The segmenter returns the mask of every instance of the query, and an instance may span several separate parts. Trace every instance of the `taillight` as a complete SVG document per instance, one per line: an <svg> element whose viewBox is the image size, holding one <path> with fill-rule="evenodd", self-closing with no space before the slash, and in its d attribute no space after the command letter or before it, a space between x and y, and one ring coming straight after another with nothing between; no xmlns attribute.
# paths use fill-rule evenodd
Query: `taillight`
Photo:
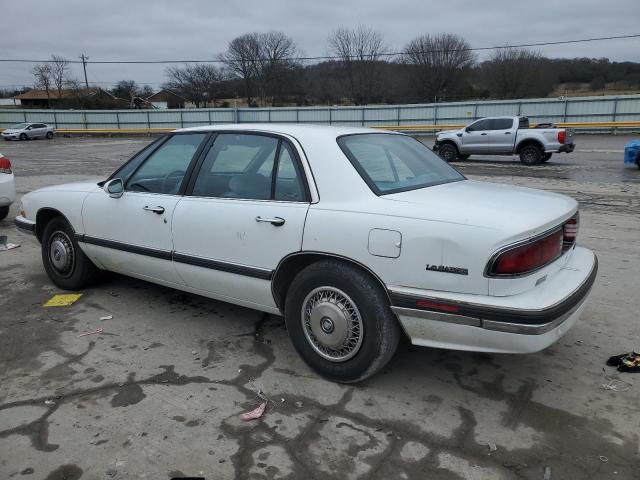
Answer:
<svg viewBox="0 0 640 480"><path fill-rule="evenodd" d="M0 154L0 173L10 174L12 173L11 164L11 163L8 158L5 157Z"/></svg>
<svg viewBox="0 0 640 480"><path fill-rule="evenodd" d="M558 142L561 144L564 144L566 139L566 131L564 130L560 130L557 135Z"/></svg>
<svg viewBox="0 0 640 480"><path fill-rule="evenodd" d="M570 248L576 241L579 229L579 212L575 212L577 213L563 225L563 249L566 250Z"/></svg>
<svg viewBox="0 0 640 480"><path fill-rule="evenodd" d="M563 229L558 229L553 232L541 238L529 243L511 248L499 254L490 265L488 273L490 276L513 275L520 275L528 273L538 269L557 259L563 253L563 247L564 233Z"/></svg>

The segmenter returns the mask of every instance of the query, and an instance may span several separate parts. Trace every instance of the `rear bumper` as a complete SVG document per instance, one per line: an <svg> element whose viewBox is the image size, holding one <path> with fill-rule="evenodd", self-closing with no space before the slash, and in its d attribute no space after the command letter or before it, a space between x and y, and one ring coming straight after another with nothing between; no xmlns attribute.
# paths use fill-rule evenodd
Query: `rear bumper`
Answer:
<svg viewBox="0 0 640 480"><path fill-rule="evenodd" d="M404 329L414 344L442 348L500 353L529 353L544 349L562 337L575 323L579 317L597 275L598 264L596 256L588 250L579 249L576 261L565 267L566 272L555 281L565 285L568 280L574 288L560 300L545 304L544 294L539 298L530 292L509 297L478 296L478 303L462 302L444 298L391 292L392 309L399 319ZM426 300L444 306L449 312L415 308L416 300ZM518 306L530 304L532 297L541 308L532 308ZM552 278L546 288L553 291L555 282ZM500 305L491 304L492 298L495 304L499 297Z"/></svg>
<svg viewBox="0 0 640 480"><path fill-rule="evenodd" d="M565 144L561 145L558 151L561 153L569 153L573 152L575 148L575 144L573 143L569 144Z"/></svg>

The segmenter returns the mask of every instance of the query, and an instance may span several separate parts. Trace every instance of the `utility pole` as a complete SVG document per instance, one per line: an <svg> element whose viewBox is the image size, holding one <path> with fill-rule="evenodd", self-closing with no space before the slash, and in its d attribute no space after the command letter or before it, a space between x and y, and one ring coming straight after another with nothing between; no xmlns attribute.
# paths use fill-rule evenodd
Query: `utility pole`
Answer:
<svg viewBox="0 0 640 480"><path fill-rule="evenodd" d="M89 88L88 84L86 68L87 61L89 60L89 57L86 57L84 53L79 57L82 60L83 68L84 71L85 85L87 89Z"/></svg>

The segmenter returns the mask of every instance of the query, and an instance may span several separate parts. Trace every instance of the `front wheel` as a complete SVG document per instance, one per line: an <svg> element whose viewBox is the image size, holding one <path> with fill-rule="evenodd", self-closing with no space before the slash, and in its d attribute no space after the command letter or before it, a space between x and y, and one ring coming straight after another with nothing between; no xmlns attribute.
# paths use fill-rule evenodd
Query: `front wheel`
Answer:
<svg viewBox="0 0 640 480"><path fill-rule="evenodd" d="M453 144L449 143L444 143L439 147L438 151L438 155L444 160L448 162L454 162L458 157L458 150Z"/></svg>
<svg viewBox="0 0 640 480"><path fill-rule="evenodd" d="M468 154L464 154L458 153L457 158L460 160L466 160L471 156Z"/></svg>
<svg viewBox="0 0 640 480"><path fill-rule="evenodd" d="M527 165L536 165L541 162L543 157L543 153L540 148L534 145L525 145L520 151L520 160L522 164Z"/></svg>
<svg viewBox="0 0 640 480"><path fill-rule="evenodd" d="M54 284L65 290L78 290L90 285L97 277L99 271L78 245L72 228L64 218L56 217L47 224L43 233L41 251L43 263L47 274Z"/></svg>
<svg viewBox="0 0 640 480"><path fill-rule="evenodd" d="M27 137L26 133L22 133L19 135L19 139L24 141L28 139L28 135Z"/></svg>
<svg viewBox="0 0 640 480"><path fill-rule="evenodd" d="M390 308L388 299L380 286L366 273L352 266L333 260L324 260L308 266L295 277L287 293L285 305L285 322L294 347L306 363L320 374L334 381L349 383L361 381L375 374L388 363L396 351L400 336L400 329L396 318Z"/></svg>
<svg viewBox="0 0 640 480"><path fill-rule="evenodd" d="M0 207L0 220L2 220L6 218L8 216L9 212L10 206L2 206L4 207Z"/></svg>

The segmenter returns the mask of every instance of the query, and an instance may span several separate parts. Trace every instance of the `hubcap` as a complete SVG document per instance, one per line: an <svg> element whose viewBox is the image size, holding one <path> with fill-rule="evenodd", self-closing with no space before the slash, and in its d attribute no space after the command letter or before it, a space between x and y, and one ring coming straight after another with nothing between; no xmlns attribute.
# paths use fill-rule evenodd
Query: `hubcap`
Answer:
<svg viewBox="0 0 640 480"><path fill-rule="evenodd" d="M65 276L70 276L73 270L75 259L75 254L73 245L70 239L66 233L61 231L57 231L50 237L49 250L49 257L51 261L51 264L58 274Z"/></svg>
<svg viewBox="0 0 640 480"><path fill-rule="evenodd" d="M304 333L308 341L316 353L328 360L335 362L343 362L353 357L360 349L363 337L363 325L361 316L354 302L342 291L334 287L324 286L315 289L308 294L303 303L301 315Z"/></svg>

